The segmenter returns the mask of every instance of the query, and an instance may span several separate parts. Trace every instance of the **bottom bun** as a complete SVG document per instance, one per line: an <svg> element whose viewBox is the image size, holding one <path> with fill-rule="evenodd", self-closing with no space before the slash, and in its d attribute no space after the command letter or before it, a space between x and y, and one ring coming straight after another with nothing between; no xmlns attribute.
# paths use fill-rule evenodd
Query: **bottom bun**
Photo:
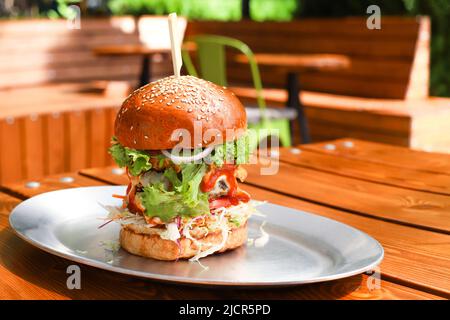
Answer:
<svg viewBox="0 0 450 320"><path fill-rule="evenodd" d="M193 243L190 239L183 237L179 240L179 245L174 241L162 239L158 234L151 234L139 233L127 226L123 226L120 233L120 243L122 248L132 254L154 259L170 261L180 259L188 259L193 257L199 253L197 245ZM247 239L247 223L243 226L230 230L227 241L221 249L215 252L216 253L234 249L244 244ZM208 234L206 237L196 240L200 243L206 243L216 245L222 243L222 236L220 230L219 232ZM210 246L205 246L202 251L207 250Z"/></svg>

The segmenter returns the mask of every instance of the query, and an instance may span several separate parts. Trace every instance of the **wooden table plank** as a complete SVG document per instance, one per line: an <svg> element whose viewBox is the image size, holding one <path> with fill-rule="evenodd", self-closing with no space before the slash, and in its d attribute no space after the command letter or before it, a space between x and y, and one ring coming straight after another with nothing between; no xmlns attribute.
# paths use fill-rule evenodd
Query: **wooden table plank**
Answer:
<svg viewBox="0 0 450 320"><path fill-rule="evenodd" d="M255 199L264 200L294 208L311 212L342 222L357 228L375 237L385 247L385 258L381 266L382 276L402 283L406 283L450 298L450 236L443 234L400 225L340 211L262 189L247 184L244 189L250 192ZM126 184L127 178L123 175L114 174L111 168L83 169L81 174L115 184Z"/></svg>
<svg viewBox="0 0 450 320"><path fill-rule="evenodd" d="M8 224L7 219L10 209L20 201L10 196L0 193L0 250L0 283L5 290L0 291L0 299L109 299L113 298L130 299L260 299L360 299L441 299L441 297L412 288L381 279L381 288L369 290L367 286L369 279L367 275L359 275L346 279L335 281L295 287L290 288L247 290L232 289L222 290L211 290L211 288L198 288L164 284L131 277L86 266L81 266L82 282L82 290L69 290L66 286L67 275L66 270L72 262L52 255L37 249L14 235ZM86 178L82 179L72 174L80 184L94 185L98 182ZM44 181L40 189L42 193L47 186ZM52 182L48 187L53 188L56 182ZM61 187L68 187L70 185L61 183ZM41 270L48 270L44 274ZM48 179L54 181L58 179Z"/></svg>
<svg viewBox="0 0 450 320"><path fill-rule="evenodd" d="M260 165L247 166L248 176L246 183L279 192L324 205L341 209L357 214L369 216L398 223L449 234L450 230L450 198L446 196L394 187L328 173L306 168L298 167L280 161L278 173L273 176L260 175Z"/></svg>
<svg viewBox="0 0 450 320"><path fill-rule="evenodd" d="M23 181L15 183L6 184L2 186L0 186L0 190L14 195L22 199L25 199L41 193L46 192L69 188L93 185L91 186L102 185L104 184L99 181L87 178L76 173L63 173L49 176L35 181ZM26 184L32 182L38 182L40 186L31 187Z"/></svg>
<svg viewBox="0 0 450 320"><path fill-rule="evenodd" d="M303 145L302 149L348 158L358 159L364 161L377 163L389 166L397 167L436 173L450 175L450 155L446 154L432 153L424 152L401 147L378 143L347 138L333 141Z"/></svg>
<svg viewBox="0 0 450 320"><path fill-rule="evenodd" d="M305 147L301 146L297 148L280 148L280 161L286 162L293 165L308 168L339 175L403 188L446 195L450 195L450 175L399 167L389 166L379 163L366 161L362 158L351 158L338 156L328 153L322 153L310 151L307 145Z"/></svg>

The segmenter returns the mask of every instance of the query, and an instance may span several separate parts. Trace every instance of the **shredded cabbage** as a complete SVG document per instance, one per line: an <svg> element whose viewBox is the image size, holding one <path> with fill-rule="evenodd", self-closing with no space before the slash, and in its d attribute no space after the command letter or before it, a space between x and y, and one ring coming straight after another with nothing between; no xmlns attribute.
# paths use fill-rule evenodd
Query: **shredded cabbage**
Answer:
<svg viewBox="0 0 450 320"><path fill-rule="evenodd" d="M122 225L135 224L153 228L154 224L148 224L143 216L132 213L127 210L116 206L105 205L97 203L106 210L107 210L108 214L105 220L111 220L119 222Z"/></svg>
<svg viewBox="0 0 450 320"><path fill-rule="evenodd" d="M178 228L177 223L170 223L166 225L166 230L159 234L162 239L169 240L176 242L181 236L179 231Z"/></svg>
<svg viewBox="0 0 450 320"><path fill-rule="evenodd" d="M260 228L261 236L255 239L254 240L254 246L257 247L263 247L267 244L269 240L269 236L267 232L263 229L266 223L266 221L265 221L261 224Z"/></svg>
<svg viewBox="0 0 450 320"><path fill-rule="evenodd" d="M103 241L100 241L100 247L101 245L104 249L115 253L116 252L120 249L120 242L117 240L107 240Z"/></svg>
<svg viewBox="0 0 450 320"><path fill-rule="evenodd" d="M200 244L198 253L193 257L188 260L191 261L197 261L202 258L212 254L222 249L225 245L228 238L229 230L228 223L227 225L226 220L224 217L225 213L224 212L220 215L219 220L219 227L221 230L222 239L221 243L214 245L215 244L205 243L201 243L196 240L198 246L198 244ZM211 247L204 251L201 251L202 246L209 246ZM189 229L187 229L187 233L191 239Z"/></svg>

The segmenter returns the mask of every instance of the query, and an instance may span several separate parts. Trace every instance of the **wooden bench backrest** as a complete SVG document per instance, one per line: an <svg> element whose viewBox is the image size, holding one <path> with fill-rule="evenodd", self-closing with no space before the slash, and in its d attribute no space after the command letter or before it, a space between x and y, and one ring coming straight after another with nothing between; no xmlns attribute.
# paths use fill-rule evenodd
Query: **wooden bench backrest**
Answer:
<svg viewBox="0 0 450 320"><path fill-rule="evenodd" d="M410 18L390 17L383 17L381 21L381 30L369 30L366 26L366 17L352 17L350 18L320 19L304 19L291 22L257 22L245 20L238 22L192 22L188 24L187 35L204 34L215 34L229 36L246 42L254 52L305 53L331 53L348 55L351 60L351 67L345 70L324 72L311 72L301 75L302 88L308 90L364 97L406 99L428 97L429 69L430 22L427 17ZM236 83L250 83L251 73L229 59L227 68L229 80ZM276 73L276 69L260 66L263 82L266 87L283 87L285 83L285 75Z"/></svg>
<svg viewBox="0 0 450 320"><path fill-rule="evenodd" d="M22 86L32 86L55 82L70 81L82 82L92 80L138 80L141 64L141 58L137 56L119 57L104 57L97 56L92 52L93 48L103 45L139 44L143 36L139 34L137 21L131 17L116 17L114 18L89 18L81 20L81 29L68 29L66 20L34 20L0 21L0 89L15 88ZM170 68L170 63L165 59L164 63L154 63L152 71L154 76L165 76ZM161 33L161 30L152 30L151 19L146 19L145 28L148 33ZM155 28L159 28L160 19L154 19L157 24Z"/></svg>

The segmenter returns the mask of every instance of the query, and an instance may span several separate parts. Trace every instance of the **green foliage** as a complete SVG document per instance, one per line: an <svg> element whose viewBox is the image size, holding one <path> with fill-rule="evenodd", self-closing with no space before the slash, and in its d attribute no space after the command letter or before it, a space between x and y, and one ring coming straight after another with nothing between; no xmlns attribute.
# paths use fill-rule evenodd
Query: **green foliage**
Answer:
<svg viewBox="0 0 450 320"><path fill-rule="evenodd" d="M170 12L178 12L180 9L180 5L182 1L178 0L108 0L108 6L112 13L116 15L134 15L136 16L146 14L150 14L161 15L166 14Z"/></svg>
<svg viewBox="0 0 450 320"><path fill-rule="evenodd" d="M264 21L268 20L273 21L287 21L292 20L299 6L299 1L295 0L250 0L250 16L252 20L259 21Z"/></svg>
<svg viewBox="0 0 450 320"><path fill-rule="evenodd" d="M74 19L78 13L71 8L70 7L71 5L80 3L80 0L56 0L57 5L56 9L52 9L47 12L47 16L52 19L62 18L69 19Z"/></svg>
<svg viewBox="0 0 450 320"><path fill-rule="evenodd" d="M176 12L179 14L194 20L211 20L234 21L241 19L241 0L160 0L109 0L108 6L112 13L116 15L122 15L129 14L133 15L154 14L161 15Z"/></svg>
<svg viewBox="0 0 450 320"><path fill-rule="evenodd" d="M450 96L450 0L347 0L335 1L331 2L328 0L301 0L300 13L300 17L330 17L349 16L353 15L358 16L362 16L366 15L366 9L370 4L378 5L381 9L382 15L427 15L431 17L432 21L431 60L430 94L438 96Z"/></svg>
<svg viewBox="0 0 450 320"><path fill-rule="evenodd" d="M450 96L450 1L446 0L409 0L409 13L415 15L419 14L432 16L431 60L430 94L438 96Z"/></svg>
<svg viewBox="0 0 450 320"><path fill-rule="evenodd" d="M341 0L337 1L323 0L249 0L251 18L257 21L287 21L299 17L329 17L352 16L366 16L366 10L369 5L380 5L382 15L429 15L432 19L431 64L431 95L450 96L450 0ZM242 19L242 0L103 0L107 5L109 11L114 15L133 15L137 16L147 14L163 15L171 12L175 12L192 20L209 20L236 21ZM25 5L25 8L35 8L39 10L27 10L52 18L72 18L75 13L69 8L70 4L79 3L81 0L47 0ZM0 4L0 16L26 16L26 11L23 6L17 6L10 13L3 10ZM92 14L94 9L89 7L86 14ZM95 9L106 14L104 7Z"/></svg>
<svg viewBox="0 0 450 320"><path fill-rule="evenodd" d="M257 21L288 21L293 19L297 16L304 17L318 17L365 16L367 7L371 5L379 5L383 15L431 15L433 26L433 32L431 46L431 95L450 96L450 4L450 0L342 0L338 1L322 0L250 0L250 17ZM241 12L242 0L109 0L109 9L116 15L129 14L137 15L144 14L166 14L170 12L176 12L193 20L225 20L232 21L241 19Z"/></svg>

